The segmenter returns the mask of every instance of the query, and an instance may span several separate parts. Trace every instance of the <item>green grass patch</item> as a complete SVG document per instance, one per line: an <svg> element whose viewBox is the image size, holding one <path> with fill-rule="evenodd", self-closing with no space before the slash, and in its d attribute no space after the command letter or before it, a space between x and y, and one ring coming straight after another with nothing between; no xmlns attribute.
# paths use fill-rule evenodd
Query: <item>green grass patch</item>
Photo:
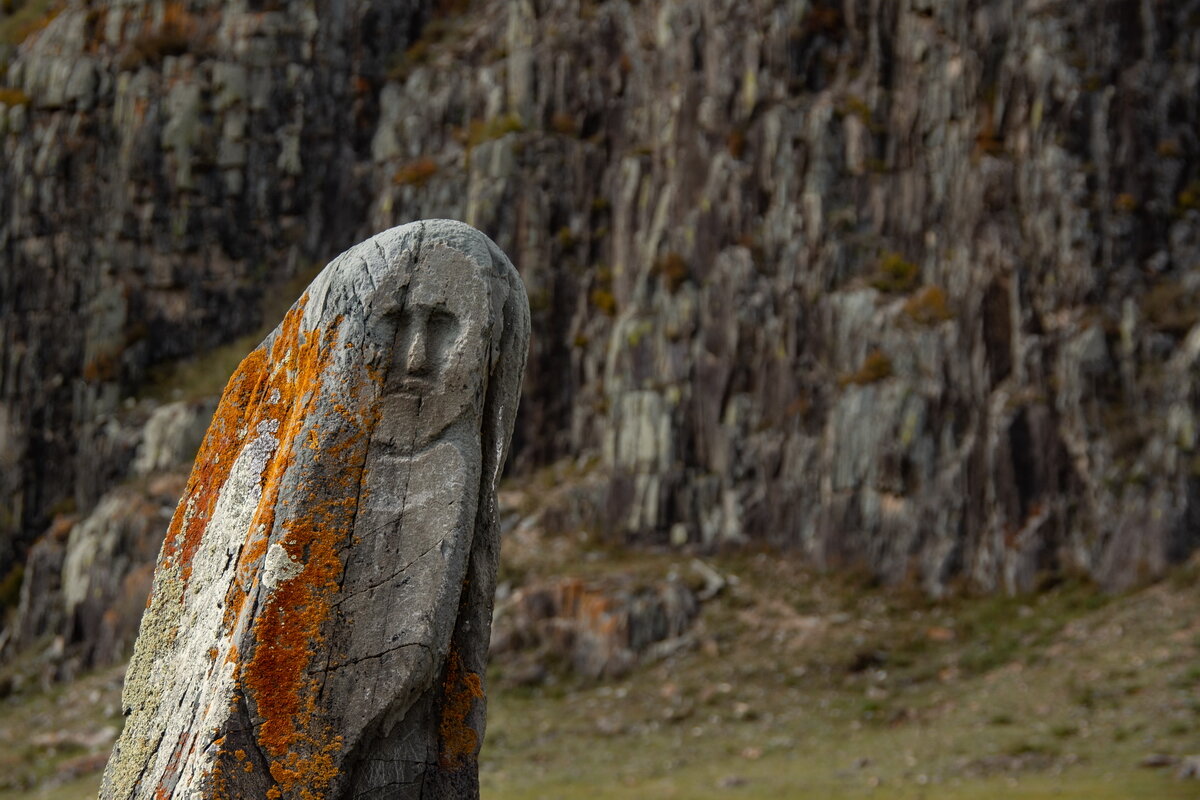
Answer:
<svg viewBox="0 0 1200 800"><path fill-rule="evenodd" d="M263 323L258 330L188 359L161 365L150 370L140 395L161 401L194 400L221 395L231 375L243 359L279 324L287 310L324 266L315 265L302 272L265 298L261 306Z"/></svg>
<svg viewBox="0 0 1200 800"><path fill-rule="evenodd" d="M910 291L916 286L920 275L919 267L896 252L886 252L880 259L875 276L871 279L871 285L880 291L890 293L897 293Z"/></svg>
<svg viewBox="0 0 1200 800"><path fill-rule="evenodd" d="M58 0L26 0L25 2L15 5L9 15L0 18L0 44L18 45L31 35L43 29L62 11L64 4Z"/></svg>

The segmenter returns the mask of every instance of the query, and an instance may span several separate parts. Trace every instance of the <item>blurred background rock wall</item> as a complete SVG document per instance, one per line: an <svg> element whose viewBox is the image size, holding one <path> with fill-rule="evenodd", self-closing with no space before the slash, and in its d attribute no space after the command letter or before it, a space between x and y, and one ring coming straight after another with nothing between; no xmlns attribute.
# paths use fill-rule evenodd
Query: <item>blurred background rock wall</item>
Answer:
<svg viewBox="0 0 1200 800"><path fill-rule="evenodd" d="M1197 0L802 2L710 0L314 1L3 0L0 21L0 567L10 649L56 634L84 666L117 657L131 640L160 534L223 379L328 258L380 229L423 217L460 217L489 233L517 264L530 290L534 337L510 475L572 458L585 478L570 515L624 543L711 547L748 542L799 549L823 567L862 570L941 594L955 581L989 590L1028 591L1045 575L1080 573L1117 588L1156 574L1200 542L1200 455L1196 450L1200 344L1200 4Z"/></svg>

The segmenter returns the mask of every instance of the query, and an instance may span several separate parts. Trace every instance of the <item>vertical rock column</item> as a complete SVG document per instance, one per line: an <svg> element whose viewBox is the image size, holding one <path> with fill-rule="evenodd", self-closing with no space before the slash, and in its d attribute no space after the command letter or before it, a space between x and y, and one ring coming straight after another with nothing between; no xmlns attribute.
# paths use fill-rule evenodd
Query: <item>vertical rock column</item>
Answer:
<svg viewBox="0 0 1200 800"><path fill-rule="evenodd" d="M101 798L426 798L478 796L477 755L485 726L483 683L498 546L494 492L512 431L528 343L530 315L523 285L511 263L488 238L460 222L430 221L393 228L351 249L328 265L279 325L239 366L225 391L163 545L122 700L128 720L104 774Z"/></svg>

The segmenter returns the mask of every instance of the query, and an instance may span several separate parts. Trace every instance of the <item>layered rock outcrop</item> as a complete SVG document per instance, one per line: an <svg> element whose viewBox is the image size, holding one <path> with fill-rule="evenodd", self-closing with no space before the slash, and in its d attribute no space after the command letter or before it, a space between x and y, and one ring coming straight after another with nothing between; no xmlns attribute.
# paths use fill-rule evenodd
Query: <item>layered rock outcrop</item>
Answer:
<svg viewBox="0 0 1200 800"><path fill-rule="evenodd" d="M567 372L572 383L533 403L559 439L539 438L540 453L598 449L603 453L610 527L634 539L712 544L753 539L800 547L827 565L864 566L895 581L911 576L936 592L957 574L985 587L1031 589L1042 570L1077 569L1116 585L1156 571L1195 545L1200 528L1194 434L1200 210L1197 206L1197 4L903 3L696 3L510 5L505 59L471 59L498 22L468 20L439 34L443 50L384 91L374 157L399 171L374 208L381 225L416 204L427 214L455 195L465 216L515 233L509 249L527 269L537 331L550 329L533 358L534 382ZM444 133L465 107L470 118L459 146ZM415 177L421 154L438 166ZM431 93L422 113L400 113Z"/></svg>
<svg viewBox="0 0 1200 800"><path fill-rule="evenodd" d="M136 386L145 365L208 346L254 325L253 300L316 251L413 218L462 217L491 235L523 271L533 310L534 340L514 459L525 467L580 453L600 453L605 491L595 514L620 539L704 546L755 539L800 549L822 564L863 566L891 580L914 579L936 593L959 575L982 588L1030 589L1044 570L1078 570L1117 586L1154 573L1195 547L1200 526L1196 423L1200 241L1200 3L1010 1L937 3L521 0L413 7L384 19L364 4L295 2L265 8L161 3L66 10L21 45L4 81L29 100L6 109L0 175L0 316L6 329L0 447L6 494L28 540L70 482L46 464L94 463L76 489L82 511L125 466L97 422ZM76 337L49 337L45 312L62 296L78 297ZM171 20L191 20L202 44L150 46ZM126 197L100 216L89 210L103 189Z"/></svg>
<svg viewBox="0 0 1200 800"><path fill-rule="evenodd" d="M258 327L260 300L266 290L365 237L366 184L355 166L367 157L375 112L374 95L396 48L402 48L426 16L429 2L403 0L377 7L360 4L177 2L52 3L31 0L6 4L16 16L0 18L0 39L25 37L6 66L0 99L0 510L0 573L58 507L90 510L106 490L126 475L133 450L120 428L122 401L145 383L147 367L193 355Z"/></svg>

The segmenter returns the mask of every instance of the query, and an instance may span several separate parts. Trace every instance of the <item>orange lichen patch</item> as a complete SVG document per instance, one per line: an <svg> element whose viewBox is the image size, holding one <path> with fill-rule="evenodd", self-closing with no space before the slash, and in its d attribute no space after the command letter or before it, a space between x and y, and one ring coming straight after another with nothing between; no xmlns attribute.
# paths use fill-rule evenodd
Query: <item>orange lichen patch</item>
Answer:
<svg viewBox="0 0 1200 800"><path fill-rule="evenodd" d="M342 748L342 737L336 736L328 740L318 751L305 756L290 751L282 761L273 761L270 766L270 773L281 789L291 794L298 790L297 796L302 800L319 800L327 796L327 789L339 771L332 755Z"/></svg>
<svg viewBox="0 0 1200 800"><path fill-rule="evenodd" d="M236 577L226 594L223 623L227 631L233 630L245 599L252 590L268 547L278 505L281 478L291 464L289 443L295 436L308 410L308 404L299 399L313 394L310 386L297 386L298 379L304 379L314 385L330 361L329 356L321 357L315 335L302 341L300 326L307 300L306 294L286 315L271 346L270 364L274 365L257 397L260 405L245 421L244 430L251 430L282 405L286 410L286 416L279 423L276 433L279 445L263 473L264 489L250 526L250 531L239 555L236 567ZM284 367L304 360L318 361L300 375ZM272 397L277 397L281 403L270 403Z"/></svg>
<svg viewBox="0 0 1200 800"><path fill-rule="evenodd" d="M945 291L937 286L931 285L925 287L907 300L903 310L916 322L926 325L934 325L952 318L953 314L949 308Z"/></svg>
<svg viewBox="0 0 1200 800"><path fill-rule="evenodd" d="M424 185L438 172L438 165L432 158L422 157L403 166L393 175L393 182L400 186L410 185L418 188Z"/></svg>
<svg viewBox="0 0 1200 800"><path fill-rule="evenodd" d="M457 769L476 757L479 745L478 732L469 724L469 717L476 701L484 697L481 676L477 673L464 670L458 650L452 649L448 656L443 687L444 698L439 725L439 765L444 769Z"/></svg>
<svg viewBox="0 0 1200 800"><path fill-rule="evenodd" d="M263 495L253 523L254 530L264 532L263 542L244 549L238 567L255 582L268 540L278 542L293 562L302 566L298 575L281 581L265 595L251 632L254 649L252 657L240 666L239 679L262 721L256 737L269 761L269 771L276 784L269 796L322 797L338 773L337 754L343 744L315 703L320 684L309 673L314 654L324 651L324 631L344 568L339 555L357 511L359 488L371 429L376 416L372 404L379 387L363 392L372 382L363 369L336 382L327 371L337 347L340 319L321 332L301 332L286 325L272 347L271 362L276 366L267 384L272 392L278 388L285 413L278 430L279 447L263 475ZM320 409L332 409L346 424L322 424L319 433L311 424ZM292 487L290 497L280 497L285 482ZM231 598L230 608L240 609L242 598ZM303 451L319 441L319 449L304 456ZM305 475L294 475L302 463Z"/></svg>
<svg viewBox="0 0 1200 800"><path fill-rule="evenodd" d="M347 541L357 509L360 483L381 382L361 364L332 369L336 353L342 352L340 316L318 330L301 330L307 295L288 312L274 337L244 360L227 386L164 544L162 565L180 568L186 594L192 559L199 548L221 492L243 447L257 435L261 423L270 420L275 444L260 476L261 495L239 552L225 600L222 641L212 651L225 649L238 689L230 703L235 709L243 692L261 721L255 733L275 783L266 796L312 799L325 796L336 777L342 740L315 704L320 685L310 674L314 654L323 652L326 626L344 568L339 553ZM272 541L283 547L300 572L268 588L261 583L262 566ZM235 631L248 629L251 646L240 649L231 640ZM247 596L261 591L254 618L247 619ZM239 757L224 763L227 770L253 769ZM321 420L331 413L345 421ZM227 776L212 775L216 783Z"/></svg>
<svg viewBox="0 0 1200 800"><path fill-rule="evenodd" d="M627 644L628 634L627 616L618 613L612 598L605 593L593 590L584 585L581 580L565 580L555 588L557 596L555 603L559 610L559 617L576 619L586 628L607 638L615 638L623 644Z"/></svg>
<svg viewBox="0 0 1200 800"><path fill-rule="evenodd" d="M271 756L282 757L305 735L299 722L306 722L312 715L311 699L315 682L307 674L314 643L321 641L321 628L328 614L330 595L336 591L343 566L335 549L341 528L333 526L326 528L306 524L308 519L288 522L286 527L292 543L308 550L307 561L299 575L278 585L255 623L254 636L257 645L254 657L244 673L244 682L254 695L263 719L259 740ZM325 521L336 515L336 510L316 508L311 515Z"/></svg>
<svg viewBox="0 0 1200 800"><path fill-rule="evenodd" d="M246 356L230 380L200 449L184 495L174 514L163 545L160 568L164 569L179 565L185 587L190 577L192 559L201 542L218 497L245 442L247 426L256 420L266 387L265 377L266 361L265 354L261 348Z"/></svg>

